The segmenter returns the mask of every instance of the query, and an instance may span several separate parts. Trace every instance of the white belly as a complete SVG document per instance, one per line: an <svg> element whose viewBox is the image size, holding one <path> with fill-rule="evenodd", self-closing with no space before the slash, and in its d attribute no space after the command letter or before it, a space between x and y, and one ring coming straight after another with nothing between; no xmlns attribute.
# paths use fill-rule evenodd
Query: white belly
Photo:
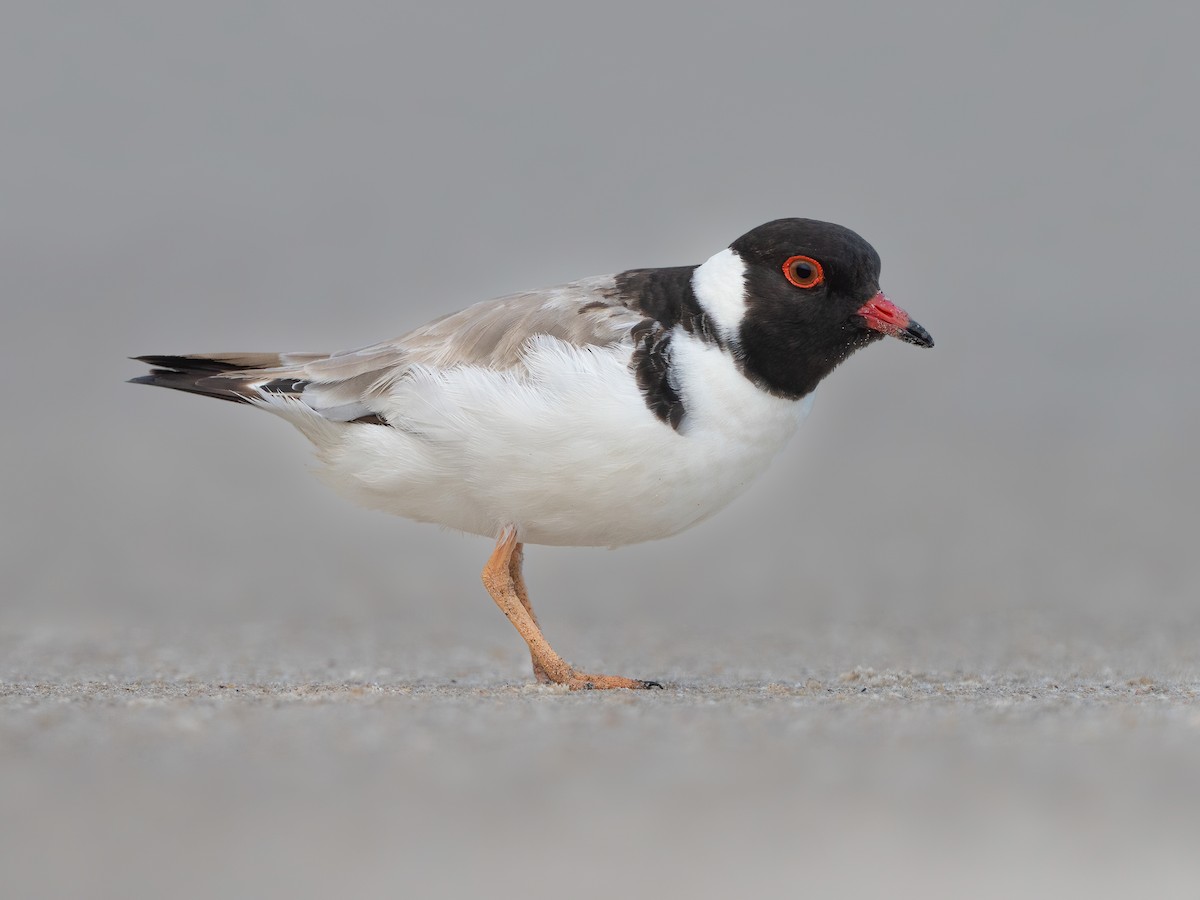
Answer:
<svg viewBox="0 0 1200 900"><path fill-rule="evenodd" d="M293 408L284 414L316 442L329 482L358 502L406 517L492 537L507 525L516 525L521 541L540 544L616 546L669 536L696 524L725 506L768 466L811 406L811 398L798 403L766 394L744 377L725 353L678 331L673 340L675 371L689 374L679 388L687 413L678 432L649 412L629 371L630 347L579 348L548 338L538 339L529 350L524 371L499 372L471 367L439 372L417 371L399 382L388 404L402 428L317 424Z"/></svg>

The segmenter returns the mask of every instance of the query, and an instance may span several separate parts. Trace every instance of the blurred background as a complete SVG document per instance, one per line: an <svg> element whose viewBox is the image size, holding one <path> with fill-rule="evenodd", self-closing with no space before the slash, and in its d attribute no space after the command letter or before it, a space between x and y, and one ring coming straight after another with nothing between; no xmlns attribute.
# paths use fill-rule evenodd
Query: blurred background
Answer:
<svg viewBox="0 0 1200 900"><path fill-rule="evenodd" d="M1177 4L678 4L118 4L16 4L0 32L0 335L10 381L0 442L0 784L6 798L0 861L21 896L400 894L789 894L1172 895L1194 888L1200 671L1196 376L1191 343L1200 326L1192 259L1200 232L1197 11ZM369 344L486 297L632 267L697 263L757 224L797 214L853 227L881 252L884 290L935 335L932 352L889 341L856 356L821 385L811 417L765 477L723 514L674 540L613 551L529 547L526 572L548 639L579 666L669 681L663 695L578 697L530 687L525 648L478 583L491 543L351 508L310 477L306 441L270 415L128 384L135 354L235 350L335 350Z"/></svg>

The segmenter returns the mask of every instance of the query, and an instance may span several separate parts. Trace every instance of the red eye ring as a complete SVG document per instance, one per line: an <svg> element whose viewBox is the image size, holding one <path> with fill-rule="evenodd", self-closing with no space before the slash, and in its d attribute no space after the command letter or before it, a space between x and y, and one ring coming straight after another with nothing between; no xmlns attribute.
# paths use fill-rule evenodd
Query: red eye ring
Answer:
<svg viewBox="0 0 1200 900"><path fill-rule="evenodd" d="M806 255L797 255L789 258L783 265L783 271L788 281L797 287L804 289L812 289L824 281L823 266L816 260Z"/></svg>

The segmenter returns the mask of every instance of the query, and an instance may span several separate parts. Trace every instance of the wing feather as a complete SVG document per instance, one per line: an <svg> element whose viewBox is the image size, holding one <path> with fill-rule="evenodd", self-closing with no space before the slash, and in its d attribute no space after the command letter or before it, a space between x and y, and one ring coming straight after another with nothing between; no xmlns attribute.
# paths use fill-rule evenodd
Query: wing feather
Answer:
<svg viewBox="0 0 1200 900"><path fill-rule="evenodd" d="M433 370L469 366L501 370L520 369L527 344L534 337L547 336L575 346L610 346L630 339L630 332L646 315L622 305L614 276L599 276L543 290L519 293L483 302L435 320L400 337L363 348L331 354L302 353L284 354L254 353L148 357L140 358L158 368L138 381L250 402L264 395L290 395L332 421L378 421L383 412L382 400L391 385L415 367Z"/></svg>

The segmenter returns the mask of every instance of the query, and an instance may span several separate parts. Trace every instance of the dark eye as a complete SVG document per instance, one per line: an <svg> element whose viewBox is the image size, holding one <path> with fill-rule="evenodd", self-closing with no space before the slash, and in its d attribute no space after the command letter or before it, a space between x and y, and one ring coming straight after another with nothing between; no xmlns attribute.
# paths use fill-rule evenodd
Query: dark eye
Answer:
<svg viewBox="0 0 1200 900"><path fill-rule="evenodd" d="M789 282L798 287L808 289L815 287L825 279L821 264L813 258L801 255L789 257L783 266L783 271Z"/></svg>

